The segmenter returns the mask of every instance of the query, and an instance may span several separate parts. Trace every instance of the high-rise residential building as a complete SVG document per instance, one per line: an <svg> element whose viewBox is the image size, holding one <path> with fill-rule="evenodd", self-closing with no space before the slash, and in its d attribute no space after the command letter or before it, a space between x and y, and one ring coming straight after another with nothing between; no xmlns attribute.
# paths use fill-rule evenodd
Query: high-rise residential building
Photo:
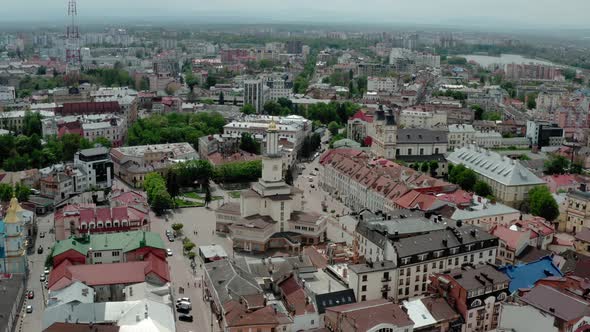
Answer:
<svg viewBox="0 0 590 332"><path fill-rule="evenodd" d="M294 40L290 41L288 41L286 47L287 45L287 53L292 54L301 54L302 52L303 45L302 41Z"/></svg>
<svg viewBox="0 0 590 332"><path fill-rule="evenodd" d="M255 80L246 80L244 83L244 104L250 104L255 108L257 113L260 113L263 109L265 100L264 99L264 87L263 82L260 78Z"/></svg>

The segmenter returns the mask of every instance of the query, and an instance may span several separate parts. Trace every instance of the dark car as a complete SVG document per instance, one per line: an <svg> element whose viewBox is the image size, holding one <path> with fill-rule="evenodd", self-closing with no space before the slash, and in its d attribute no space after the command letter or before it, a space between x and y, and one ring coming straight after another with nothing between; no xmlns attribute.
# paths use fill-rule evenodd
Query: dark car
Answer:
<svg viewBox="0 0 590 332"><path fill-rule="evenodd" d="M29 299L33 299L34 297L34 292L33 290L29 290L27 293L27 298Z"/></svg>
<svg viewBox="0 0 590 332"><path fill-rule="evenodd" d="M189 314L190 310L188 308L184 307L177 307L176 310L178 313L185 314Z"/></svg>
<svg viewBox="0 0 590 332"><path fill-rule="evenodd" d="M44 238L45 236L45 232L41 232L43 233L40 233L40 238Z"/></svg>
<svg viewBox="0 0 590 332"><path fill-rule="evenodd" d="M175 240L173 236L168 236L169 243L170 242L174 242L174 240Z"/></svg>
<svg viewBox="0 0 590 332"><path fill-rule="evenodd" d="M182 314L181 316L180 314L178 318L180 321L193 322L193 317L192 315Z"/></svg>
<svg viewBox="0 0 590 332"><path fill-rule="evenodd" d="M39 246L37 250L38 255L39 254L42 254L43 252L43 247L41 246Z"/></svg>

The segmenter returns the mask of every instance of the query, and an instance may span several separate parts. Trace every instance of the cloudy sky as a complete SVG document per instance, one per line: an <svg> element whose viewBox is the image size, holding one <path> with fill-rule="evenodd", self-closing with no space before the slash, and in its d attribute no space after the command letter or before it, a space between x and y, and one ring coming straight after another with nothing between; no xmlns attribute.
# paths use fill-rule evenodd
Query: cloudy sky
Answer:
<svg viewBox="0 0 590 332"><path fill-rule="evenodd" d="M86 18L98 19L104 17L162 18L167 19L174 17L240 17L254 23L258 21L262 23L274 21L343 22L376 23L407 23L461 25L533 26L590 28L587 17L590 7L590 0L388 0L165 0L78 0L79 14L81 19ZM68 0L2 0L3 19L12 20L56 20L65 15Z"/></svg>

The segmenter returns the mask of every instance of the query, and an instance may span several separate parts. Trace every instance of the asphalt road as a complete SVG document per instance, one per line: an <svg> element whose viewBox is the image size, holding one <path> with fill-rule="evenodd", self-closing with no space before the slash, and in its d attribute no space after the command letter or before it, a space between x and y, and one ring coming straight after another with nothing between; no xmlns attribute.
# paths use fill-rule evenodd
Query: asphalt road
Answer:
<svg viewBox="0 0 590 332"><path fill-rule="evenodd" d="M44 266L47 255L55 242L54 234L50 234L49 231L53 225L53 213L48 215L37 217L38 232L33 253L28 255L28 259L30 272L27 284L27 289L34 291L34 299L26 299L22 309L22 315L20 321L18 322L16 331L33 332L42 331L42 322L43 312L46 306L47 292L43 284L39 279L44 270ZM24 311L27 305L33 305L33 312L28 314ZM44 247L43 254L38 254L36 249L40 246ZM45 233L45 238L40 238L40 233Z"/></svg>

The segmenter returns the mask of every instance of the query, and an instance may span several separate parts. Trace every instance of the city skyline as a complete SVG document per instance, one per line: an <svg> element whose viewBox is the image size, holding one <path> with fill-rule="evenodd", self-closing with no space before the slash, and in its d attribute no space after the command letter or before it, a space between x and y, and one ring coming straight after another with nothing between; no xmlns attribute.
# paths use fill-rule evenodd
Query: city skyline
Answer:
<svg viewBox="0 0 590 332"><path fill-rule="evenodd" d="M540 0L531 5L530 1L520 0L513 1L503 0L482 3L465 0L448 0L443 7L438 2L431 0L421 2L374 0L362 3L351 0L325 0L320 2L309 0L286 0L279 3L268 0L255 0L246 2L235 0L222 0L211 2L184 0L174 0L163 6L161 2L153 0L142 1L140 7L136 2L127 0L104 0L99 3L80 2L78 6L81 19L112 21L127 18L151 20L155 23L173 18L195 18L207 23L208 19L233 17L242 23L321 22L329 23L352 22L363 24L409 24L507 28L542 27L546 29L554 28L588 28L585 15L590 8L590 2L579 0L568 0L566 5L548 0ZM56 1L50 2L39 0L26 0L4 4L4 9L12 14L5 21L35 21L39 22L61 20L65 18L64 8L67 2L60 3Z"/></svg>

